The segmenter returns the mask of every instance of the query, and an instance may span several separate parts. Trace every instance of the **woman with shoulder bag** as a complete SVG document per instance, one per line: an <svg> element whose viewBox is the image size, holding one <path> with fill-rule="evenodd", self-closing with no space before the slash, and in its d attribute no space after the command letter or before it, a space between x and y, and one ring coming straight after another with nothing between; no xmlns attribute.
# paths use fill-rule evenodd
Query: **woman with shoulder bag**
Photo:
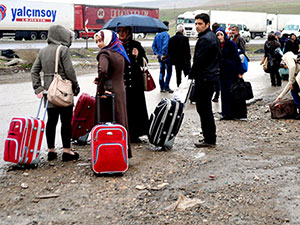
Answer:
<svg viewBox="0 0 300 225"><path fill-rule="evenodd" d="M274 34L269 34L268 39L265 44L264 47L265 53L264 57L267 58L267 70L265 70L265 72L270 73L271 85L275 87L276 86L281 86L281 77L279 73L280 64L282 55L278 52L278 50L281 52L280 48L281 46L279 42L275 37Z"/></svg>
<svg viewBox="0 0 300 225"><path fill-rule="evenodd" d="M76 97L80 91L80 90L72 63L69 48L71 45L73 36L73 32L68 30L62 26L58 25L54 25L49 28L48 35L48 44L45 48L41 49L35 61L31 70L31 77L34 91L38 98L42 98L44 93L49 87L54 77L56 54L57 48L61 45L58 56L58 74L64 79L70 80L72 84L73 93ZM75 152L71 149L71 123L73 111L73 104L66 107L61 107L49 102L47 110L48 116L48 120L46 126L46 136L48 148L48 162L57 158L57 154L55 151L55 138L57 122L59 117L61 121L61 135L63 147L62 161L78 160L79 154ZM43 72L43 82L41 82L41 72Z"/></svg>
<svg viewBox="0 0 300 225"><path fill-rule="evenodd" d="M144 49L138 41L133 40L132 35L132 27L118 27L118 32L119 38L123 45L130 60L130 64L128 61L125 61L124 78L125 87L126 91L126 106L127 110L130 139L132 143L141 143L140 136L147 135L149 130L149 121L144 91L144 84L143 75L141 69L143 66L143 58L147 60L147 58Z"/></svg>

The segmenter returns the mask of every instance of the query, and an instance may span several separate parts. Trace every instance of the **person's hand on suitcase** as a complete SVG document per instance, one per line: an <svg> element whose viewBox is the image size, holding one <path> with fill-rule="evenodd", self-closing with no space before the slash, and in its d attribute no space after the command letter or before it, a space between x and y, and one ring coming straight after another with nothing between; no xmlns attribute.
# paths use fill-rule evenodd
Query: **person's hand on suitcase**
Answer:
<svg viewBox="0 0 300 225"><path fill-rule="evenodd" d="M107 95L111 95L112 93L113 92L106 91L103 93L105 94L100 97L103 98L107 98L106 94Z"/></svg>
<svg viewBox="0 0 300 225"><path fill-rule="evenodd" d="M38 98L42 98L44 93L44 91L42 91L36 95Z"/></svg>
<svg viewBox="0 0 300 225"><path fill-rule="evenodd" d="M94 80L94 84L98 85L99 81L99 78L97 76Z"/></svg>

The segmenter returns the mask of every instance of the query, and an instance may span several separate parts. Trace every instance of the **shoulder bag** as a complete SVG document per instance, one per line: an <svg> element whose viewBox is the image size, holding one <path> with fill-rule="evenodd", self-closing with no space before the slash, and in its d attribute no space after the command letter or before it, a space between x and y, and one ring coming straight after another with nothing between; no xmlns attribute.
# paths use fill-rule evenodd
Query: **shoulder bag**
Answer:
<svg viewBox="0 0 300 225"><path fill-rule="evenodd" d="M62 45L59 45L56 51L55 67L55 71L53 80L50 85L48 89L47 97L49 101L50 102L55 105L61 107L65 107L69 106L73 104L73 97L72 82L69 80L65 79L65 80L58 74L58 70L59 52Z"/></svg>
<svg viewBox="0 0 300 225"><path fill-rule="evenodd" d="M143 67L141 67L142 73L143 74L144 88L145 91L151 91L155 89L156 87L155 83L152 76L149 71L148 69L148 65L146 60L147 59L143 58Z"/></svg>

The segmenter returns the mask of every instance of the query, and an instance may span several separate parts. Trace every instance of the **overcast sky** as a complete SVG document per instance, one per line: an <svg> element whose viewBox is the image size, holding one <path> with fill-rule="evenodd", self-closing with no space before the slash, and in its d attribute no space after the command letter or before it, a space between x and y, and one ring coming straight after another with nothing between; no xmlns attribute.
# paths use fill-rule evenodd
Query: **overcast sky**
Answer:
<svg viewBox="0 0 300 225"><path fill-rule="evenodd" d="M105 1L93 0L89 0L88 2L84 0L64 0L63 2L66 3L86 4L104 5L119 5L124 3L133 2L146 2L151 0L113 0ZM48 2L58 2L60 3L63 1L59 0L29 0L32 1L36 1L43 2L41 1Z"/></svg>

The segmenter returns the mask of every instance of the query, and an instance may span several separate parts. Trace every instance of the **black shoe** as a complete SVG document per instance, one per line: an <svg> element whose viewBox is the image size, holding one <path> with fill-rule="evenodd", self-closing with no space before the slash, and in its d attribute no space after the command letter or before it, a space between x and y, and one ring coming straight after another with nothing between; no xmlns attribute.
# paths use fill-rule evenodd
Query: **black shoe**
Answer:
<svg viewBox="0 0 300 225"><path fill-rule="evenodd" d="M221 120L219 121L226 120L232 120L232 118L228 117L223 117L219 119Z"/></svg>
<svg viewBox="0 0 300 225"><path fill-rule="evenodd" d="M62 155L62 161L66 162L64 161L69 161L78 160L79 158L79 154L76 152L75 151L73 156L73 154L71 154L64 152Z"/></svg>
<svg viewBox="0 0 300 225"><path fill-rule="evenodd" d="M52 161L57 159L57 153L55 152L48 152L47 158L48 156L48 161Z"/></svg>
<svg viewBox="0 0 300 225"><path fill-rule="evenodd" d="M138 137L134 137L136 138L130 138L130 142L133 143L142 143L142 140Z"/></svg>
<svg viewBox="0 0 300 225"><path fill-rule="evenodd" d="M298 114L295 118L295 120L300 120L300 114Z"/></svg>
<svg viewBox="0 0 300 225"><path fill-rule="evenodd" d="M169 88L168 88L164 91L171 93L175 92L171 89Z"/></svg>
<svg viewBox="0 0 300 225"><path fill-rule="evenodd" d="M195 144L194 143L195 147L200 148L210 147L214 147L217 145L214 143L208 143L203 140L198 141L201 143L196 143Z"/></svg>
<svg viewBox="0 0 300 225"><path fill-rule="evenodd" d="M167 91L163 89L160 90L161 93L165 93Z"/></svg>

